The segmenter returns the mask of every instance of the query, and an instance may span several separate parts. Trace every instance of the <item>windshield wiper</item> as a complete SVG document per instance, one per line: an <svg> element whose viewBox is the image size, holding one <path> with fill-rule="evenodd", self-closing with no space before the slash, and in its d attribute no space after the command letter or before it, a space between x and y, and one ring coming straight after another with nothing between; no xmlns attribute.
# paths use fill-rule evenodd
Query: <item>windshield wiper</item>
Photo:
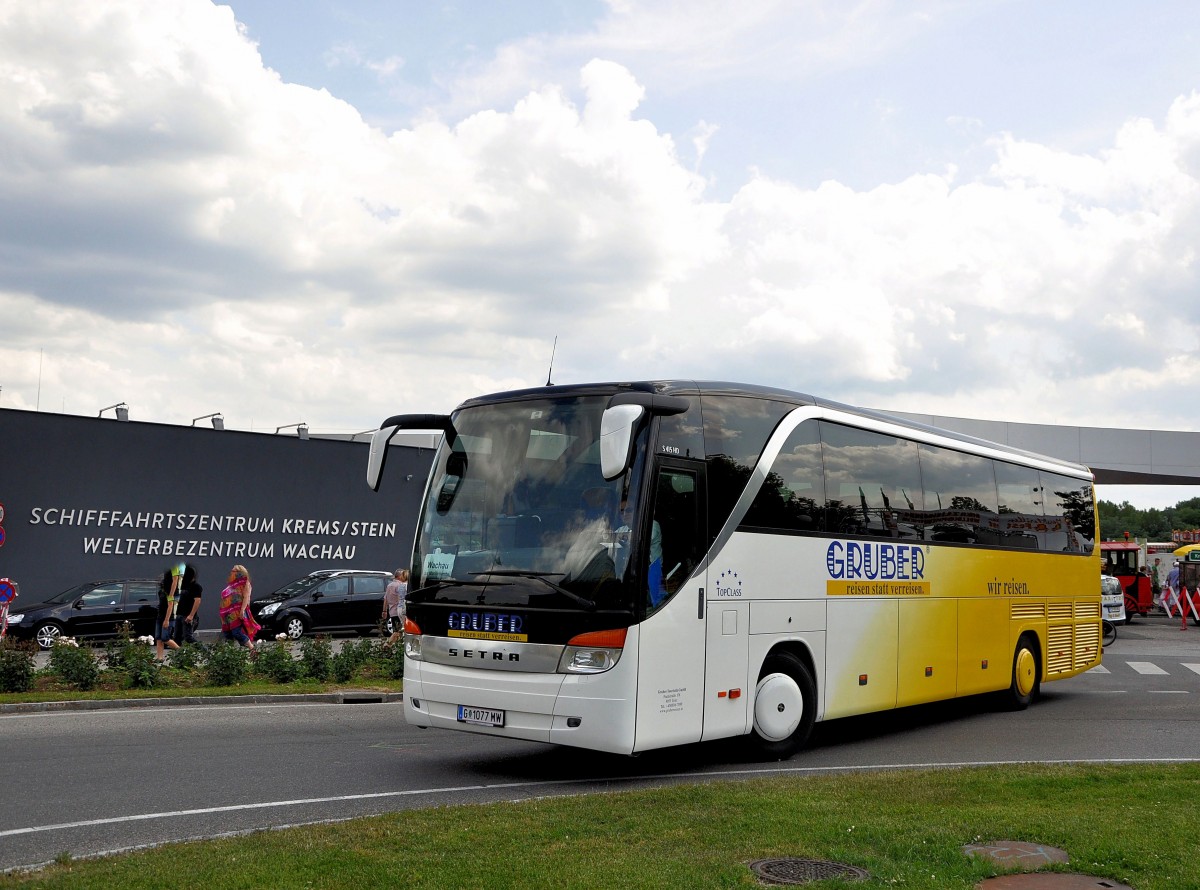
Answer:
<svg viewBox="0 0 1200 890"><path fill-rule="evenodd" d="M430 597L435 595L445 587L463 586L478 587L486 587L486 582L460 579L449 577L434 580L420 588L411 591L407 594L408 598L417 601L425 601Z"/></svg>
<svg viewBox="0 0 1200 890"><path fill-rule="evenodd" d="M534 579L543 583L556 592L561 594L590 610L595 610L596 603L567 589L545 577L545 573L521 570L503 569L496 569L482 572L474 573L474 576L483 575L491 575L507 577L518 577Z"/></svg>

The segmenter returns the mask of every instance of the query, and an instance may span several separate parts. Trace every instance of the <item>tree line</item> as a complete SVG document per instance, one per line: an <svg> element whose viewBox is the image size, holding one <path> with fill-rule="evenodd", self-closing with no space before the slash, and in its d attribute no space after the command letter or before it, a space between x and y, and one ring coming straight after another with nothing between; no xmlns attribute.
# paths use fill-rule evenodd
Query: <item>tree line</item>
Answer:
<svg viewBox="0 0 1200 890"><path fill-rule="evenodd" d="M1200 529L1200 497L1178 502L1174 507L1139 510L1126 501L1119 504L1100 499L1097 504L1100 523L1100 532L1103 540L1121 540L1127 531L1130 538L1142 538L1154 542L1170 541L1172 530L1183 530Z"/></svg>

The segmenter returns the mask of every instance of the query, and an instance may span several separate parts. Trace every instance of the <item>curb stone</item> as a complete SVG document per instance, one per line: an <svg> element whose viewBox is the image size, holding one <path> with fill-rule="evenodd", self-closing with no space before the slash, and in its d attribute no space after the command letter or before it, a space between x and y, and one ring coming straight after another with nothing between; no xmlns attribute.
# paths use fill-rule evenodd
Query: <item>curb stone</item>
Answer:
<svg viewBox="0 0 1200 890"><path fill-rule="evenodd" d="M66 711L83 711L154 707L243 704L248 705L271 705L301 703L322 703L339 704L399 702L403 700L403 692L373 692L366 689L329 693L261 694L214 696L186 696L151 698L99 700L80 700L0 704L0 714L43 713Z"/></svg>

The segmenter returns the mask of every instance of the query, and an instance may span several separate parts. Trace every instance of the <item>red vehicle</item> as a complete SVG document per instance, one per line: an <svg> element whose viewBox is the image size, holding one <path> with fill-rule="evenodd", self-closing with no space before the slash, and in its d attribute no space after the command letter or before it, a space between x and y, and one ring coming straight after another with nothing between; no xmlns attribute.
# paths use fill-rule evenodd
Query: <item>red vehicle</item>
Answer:
<svg viewBox="0 0 1200 890"><path fill-rule="evenodd" d="M1154 610L1152 579L1148 568L1142 564L1142 553L1140 544L1132 541L1107 541L1100 544L1106 568L1119 579L1123 588L1127 622L1132 620L1136 615L1146 616Z"/></svg>

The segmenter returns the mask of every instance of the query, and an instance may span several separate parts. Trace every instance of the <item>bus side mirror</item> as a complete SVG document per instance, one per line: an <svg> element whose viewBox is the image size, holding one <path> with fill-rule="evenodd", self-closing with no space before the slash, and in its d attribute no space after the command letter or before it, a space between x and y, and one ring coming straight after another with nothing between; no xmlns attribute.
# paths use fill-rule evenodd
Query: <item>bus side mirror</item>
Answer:
<svg viewBox="0 0 1200 890"><path fill-rule="evenodd" d="M383 427L375 431L370 442L367 470L367 485L374 491L378 492L390 440L399 432L400 426L393 425Z"/></svg>
<svg viewBox="0 0 1200 890"><path fill-rule="evenodd" d="M691 404L686 398L641 391L619 392L611 398L602 416L600 442L601 473L607 482L622 476L631 463L635 429L645 412L658 416L671 416L686 413Z"/></svg>
<svg viewBox="0 0 1200 890"><path fill-rule="evenodd" d="M380 485L389 442L400 430L440 430L452 442L455 436L453 425L449 415L411 414L390 416L372 436L370 446L366 476L368 486L374 491L378 491Z"/></svg>
<svg viewBox="0 0 1200 890"><path fill-rule="evenodd" d="M634 404L622 404L607 407L602 415L600 441L600 459L603 478L607 481L611 481L621 476L629 466L634 438L634 429L645 411L641 406Z"/></svg>

